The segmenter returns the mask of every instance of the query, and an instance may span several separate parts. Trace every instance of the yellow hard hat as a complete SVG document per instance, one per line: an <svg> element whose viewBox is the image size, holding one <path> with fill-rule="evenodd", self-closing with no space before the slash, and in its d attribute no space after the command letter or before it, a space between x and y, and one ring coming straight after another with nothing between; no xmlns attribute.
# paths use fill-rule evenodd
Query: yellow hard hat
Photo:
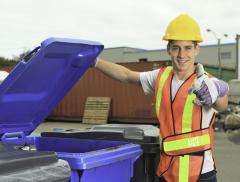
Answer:
<svg viewBox="0 0 240 182"><path fill-rule="evenodd" d="M193 41L202 42L203 40L201 35L200 28L197 22L187 14L181 14L170 22L167 28L164 37L163 35L163 40L189 40Z"/></svg>

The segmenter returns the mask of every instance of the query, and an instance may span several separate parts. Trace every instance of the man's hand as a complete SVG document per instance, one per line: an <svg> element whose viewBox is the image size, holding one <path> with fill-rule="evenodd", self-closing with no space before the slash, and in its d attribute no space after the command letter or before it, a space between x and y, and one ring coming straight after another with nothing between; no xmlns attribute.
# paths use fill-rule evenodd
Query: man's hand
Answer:
<svg viewBox="0 0 240 182"><path fill-rule="evenodd" d="M100 59L97 57L92 63L90 66L91 67L96 68L97 64Z"/></svg>
<svg viewBox="0 0 240 182"><path fill-rule="evenodd" d="M189 90L189 94L193 94L192 93L196 94L197 97L193 102L198 105L203 106L201 105L209 106L215 103L219 95L219 93L215 83L214 83L213 79L209 78L205 73L204 69L202 65L198 63L196 67L196 72L198 79L194 81L193 85Z"/></svg>
<svg viewBox="0 0 240 182"><path fill-rule="evenodd" d="M214 83L211 79L206 76L208 75L204 75L199 78L200 79L195 80L195 81L192 88L190 89L190 93L192 93L196 94L197 98L194 101L195 104L202 106L202 105L209 106L215 103L218 97L219 96L218 91Z"/></svg>

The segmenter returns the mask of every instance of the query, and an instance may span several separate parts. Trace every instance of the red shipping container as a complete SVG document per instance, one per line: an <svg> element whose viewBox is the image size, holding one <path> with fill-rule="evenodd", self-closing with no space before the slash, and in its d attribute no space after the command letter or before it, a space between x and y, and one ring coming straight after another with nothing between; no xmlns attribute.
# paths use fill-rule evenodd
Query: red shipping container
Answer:
<svg viewBox="0 0 240 182"><path fill-rule="evenodd" d="M49 116L49 119L74 120L81 121L83 116L85 104L87 97L111 97L111 104L109 116L109 121L129 122L152 123L156 123L157 119L155 113L155 105L154 98L150 96L146 96L143 91L141 87L136 85L123 83L112 79L108 77L96 69L90 68L72 89L65 97L62 101L53 111ZM139 71L147 71L152 70L164 65L169 65L172 63L169 61L158 61L156 62L150 62L128 63L122 63L120 64L132 70Z"/></svg>

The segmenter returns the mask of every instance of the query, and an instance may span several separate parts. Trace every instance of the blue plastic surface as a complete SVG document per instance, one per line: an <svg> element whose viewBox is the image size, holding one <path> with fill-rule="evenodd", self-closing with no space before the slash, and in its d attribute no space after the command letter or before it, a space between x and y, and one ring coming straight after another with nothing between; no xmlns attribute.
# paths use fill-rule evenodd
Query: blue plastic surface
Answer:
<svg viewBox="0 0 240 182"><path fill-rule="evenodd" d="M35 137L35 145L38 151L39 150L56 151L59 158L66 160L69 164L72 170L71 175L71 182L129 182L133 174L133 168L135 160L142 154L142 151L140 145L134 144L129 144L125 142L115 141L89 140L66 138L42 137Z"/></svg>
<svg viewBox="0 0 240 182"><path fill-rule="evenodd" d="M21 60L19 63L0 86L0 135L7 133L11 133L20 131L25 133L26 135L32 132L47 116L80 78L93 62L103 49L103 45L99 43L74 39L54 38L49 38L41 43L41 47L32 57L29 61Z"/></svg>

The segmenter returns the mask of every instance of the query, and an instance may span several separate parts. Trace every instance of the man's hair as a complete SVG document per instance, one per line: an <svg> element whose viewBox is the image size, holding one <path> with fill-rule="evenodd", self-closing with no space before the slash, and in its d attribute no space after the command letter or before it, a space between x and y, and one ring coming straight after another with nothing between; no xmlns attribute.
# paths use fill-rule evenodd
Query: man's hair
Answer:
<svg viewBox="0 0 240 182"><path fill-rule="evenodd" d="M174 41L175 40L169 40L167 45L167 49L168 51L171 45ZM194 43L194 47L197 47L198 46L198 42L196 41L191 41Z"/></svg>

